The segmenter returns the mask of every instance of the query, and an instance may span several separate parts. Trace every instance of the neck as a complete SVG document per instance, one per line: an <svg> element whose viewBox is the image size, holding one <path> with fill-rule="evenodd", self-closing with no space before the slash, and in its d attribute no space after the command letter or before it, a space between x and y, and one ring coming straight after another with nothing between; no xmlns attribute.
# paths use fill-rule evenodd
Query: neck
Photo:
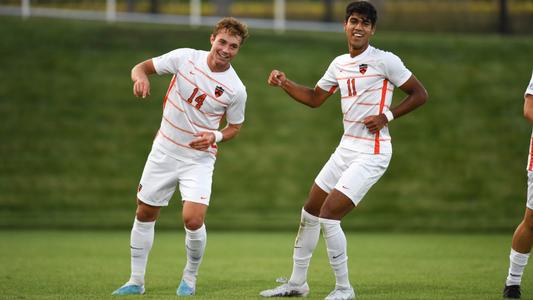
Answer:
<svg viewBox="0 0 533 300"><path fill-rule="evenodd" d="M209 53L207 59L207 64L209 68L212 72L223 72L229 69L230 65L229 63L227 64L217 64L213 54L211 53Z"/></svg>
<svg viewBox="0 0 533 300"><path fill-rule="evenodd" d="M354 57L359 55L365 51L369 46L368 42L367 44L360 48L354 48L351 44L349 47L349 52L351 57Z"/></svg>

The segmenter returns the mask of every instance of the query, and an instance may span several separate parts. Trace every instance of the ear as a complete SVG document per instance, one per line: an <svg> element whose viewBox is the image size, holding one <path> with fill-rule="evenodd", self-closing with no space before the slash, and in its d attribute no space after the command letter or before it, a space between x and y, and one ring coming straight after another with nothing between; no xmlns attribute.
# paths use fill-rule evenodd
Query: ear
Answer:
<svg viewBox="0 0 533 300"><path fill-rule="evenodd" d="M215 36L212 34L211 33L210 39L210 43L213 44L215 40Z"/></svg>

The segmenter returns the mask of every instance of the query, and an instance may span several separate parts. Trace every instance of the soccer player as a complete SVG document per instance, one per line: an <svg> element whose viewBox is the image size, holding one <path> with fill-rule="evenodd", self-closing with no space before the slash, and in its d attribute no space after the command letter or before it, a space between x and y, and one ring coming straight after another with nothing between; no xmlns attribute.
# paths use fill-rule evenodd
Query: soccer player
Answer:
<svg viewBox="0 0 533 300"><path fill-rule="evenodd" d="M294 246L292 274L288 282L273 289L263 291L259 294L264 297L305 296L310 292L307 282L307 272L310 260L317 243L321 228L325 240L330 263L336 278L335 288L325 299L355 299L355 292L348 278L347 251L345 235L341 227L341 219L357 206L372 185L376 183L388 167L392 152L391 141L387 124L408 113L426 102L428 96L424 87L395 54L374 48L369 45L369 40L375 32L377 16L376 10L369 2L357 1L348 4L345 15L344 28L348 44L349 53L336 57L331 63L323 76L313 88L302 86L288 79L283 71L273 70L268 79L268 84L282 88L285 92L297 101L313 108L320 107L335 91L340 90L340 99L343 115L344 133L338 147L315 179L306 202L301 212L301 222ZM394 109L390 106L395 85L408 95Z"/></svg>
<svg viewBox="0 0 533 300"><path fill-rule="evenodd" d="M247 96L245 87L230 63L237 54L248 35L247 25L229 17L220 20L215 26L210 38L211 48L210 52L186 48L181 48L137 64L132 70L133 92L135 96L144 98L150 95L150 83L148 76L155 73L159 75L173 74L164 102L163 114L160 128L155 138L138 187L136 216L131 233L131 276L127 283L112 293L115 295L144 294L144 278L148 256L154 240L154 226L162 206L167 206L178 185L183 203L182 216L185 228L185 243L187 260L182 279L176 292L180 296L187 296L195 294L197 275L206 244L206 231L204 220L210 199L212 176L219 143L234 138L239 132L244 119L245 104ZM227 124L222 130L218 130L224 116Z"/></svg>
<svg viewBox="0 0 533 300"><path fill-rule="evenodd" d="M521 295L520 286L523 272L528 261L533 243L533 132L532 134L527 167L528 175L528 181L527 200L524 218L515 231L512 240L512 247L510 253L510 265L503 293L504 298L509 299L520 299ZM531 123L533 123L533 74L524 96L524 117Z"/></svg>

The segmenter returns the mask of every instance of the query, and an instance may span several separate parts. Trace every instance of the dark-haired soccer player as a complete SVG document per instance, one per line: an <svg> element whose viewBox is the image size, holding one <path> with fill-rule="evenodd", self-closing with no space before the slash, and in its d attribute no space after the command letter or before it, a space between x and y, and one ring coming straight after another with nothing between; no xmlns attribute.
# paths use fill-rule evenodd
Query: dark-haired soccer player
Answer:
<svg viewBox="0 0 533 300"><path fill-rule="evenodd" d="M525 212L523 219L516 229L512 241L512 246L510 254L510 265L503 293L504 298L511 299L520 299L521 295L520 286L523 272L528 261L533 243L533 132L532 134L527 165L528 175L528 181L527 200ZM524 96L524 117L531 123L533 123L533 74Z"/></svg>
<svg viewBox="0 0 533 300"><path fill-rule="evenodd" d="M336 287L325 299L355 299L355 292L348 278L346 239L340 223L342 218L357 206L367 192L384 173L390 163L392 148L387 123L408 113L424 103L428 96L424 87L395 54L374 48L369 45L369 40L374 33L377 17L376 9L368 2L358 1L347 5L344 25L349 53L336 57L318 82L315 88L309 88L290 81L282 71L273 70L268 79L268 84L280 87L295 100L313 108L318 107L336 91L340 89L340 99L343 115L344 133L339 145L316 178L302 211L300 227L294 247L292 276L288 282L273 289L263 291L259 294L264 297L305 296L310 292L307 282L307 272L312 253L316 246L321 228L326 242L328 257L336 278ZM397 107L390 107L394 87L398 87L408 95Z"/></svg>
<svg viewBox="0 0 533 300"><path fill-rule="evenodd" d="M135 96L144 98L150 94L150 83L148 76L155 73L159 75L173 74L165 99L162 121L148 158L138 187L136 216L131 233L131 275L127 283L112 293L115 295L144 294L144 278L148 256L153 243L155 222L162 206L167 206L178 185L183 203L182 216L186 232L185 241L187 260L182 279L176 293L181 297L195 294L197 275L206 244L206 231L204 220L210 199L212 178L217 151L217 143L234 138L238 133L244 120L245 101L247 96L245 87L230 63L237 54L248 35L247 26L233 18L224 18L217 23L210 38L211 46L210 52L186 48L177 49L161 56L139 63L132 69L133 91ZM219 126L225 116L228 125L219 132Z"/></svg>

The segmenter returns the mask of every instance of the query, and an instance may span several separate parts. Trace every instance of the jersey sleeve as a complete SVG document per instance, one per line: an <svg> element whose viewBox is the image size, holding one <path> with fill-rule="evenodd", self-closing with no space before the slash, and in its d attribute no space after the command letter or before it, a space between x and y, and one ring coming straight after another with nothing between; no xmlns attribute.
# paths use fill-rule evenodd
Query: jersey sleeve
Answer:
<svg viewBox="0 0 533 300"><path fill-rule="evenodd" d="M407 69L399 57L389 52L385 57L385 74L387 78L390 82L394 84L394 86L399 87L405 83L412 75L411 70Z"/></svg>
<svg viewBox="0 0 533 300"><path fill-rule="evenodd" d="M244 88L238 92L235 96L233 101L229 105L226 111L226 119L228 123L233 124L240 124L244 122L245 116L244 117L245 111L245 105L247 98L247 94Z"/></svg>
<svg viewBox="0 0 533 300"><path fill-rule="evenodd" d="M338 82L336 78L335 71L335 60L333 60L326 71L322 78L317 82L316 86L317 86L323 90L328 92L333 94L336 90L338 86Z"/></svg>
<svg viewBox="0 0 533 300"><path fill-rule="evenodd" d="M186 61L186 58L189 57L194 50L186 48L180 48L182 49L177 49L157 57L152 58L152 61L157 74L159 75L168 74L176 74L181 64Z"/></svg>
<svg viewBox="0 0 533 300"><path fill-rule="evenodd" d="M530 94L528 95L533 95L533 74L532 72L532 77L526 90L525 95Z"/></svg>

